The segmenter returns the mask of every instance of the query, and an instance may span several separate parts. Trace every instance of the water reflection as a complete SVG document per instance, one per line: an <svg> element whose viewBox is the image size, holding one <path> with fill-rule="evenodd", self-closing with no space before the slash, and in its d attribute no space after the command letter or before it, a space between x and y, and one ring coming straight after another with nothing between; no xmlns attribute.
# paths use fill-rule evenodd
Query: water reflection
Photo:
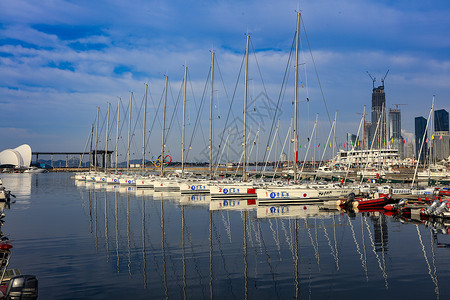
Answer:
<svg viewBox="0 0 450 300"><path fill-rule="evenodd" d="M16 196L16 199L20 199L21 204L25 204L29 203L31 192L31 187L33 178L34 182L36 188L38 185L38 180L39 176L38 174L22 173L12 173L10 174L2 174L3 186L8 190L10 190L13 195Z"/></svg>
<svg viewBox="0 0 450 300"><path fill-rule="evenodd" d="M102 245L96 240L103 238L103 251L108 262L113 251L116 258L116 271L121 275L124 263L130 279L142 275L143 289L160 287L160 296L165 298L180 297L184 299L196 297L205 298L224 297L249 298L260 292L257 287L271 285L275 288L267 292L269 297L285 297L289 295L296 298L309 297L316 289L313 278L332 272L340 273L342 266L349 258L349 250L355 254L350 255L358 260L365 282L376 281L380 273L386 290L390 289L386 260L388 249L388 224L386 216L377 212L366 212L354 216L324 209L317 205L273 205L259 206L254 199L211 200L208 196L180 196L173 192L155 193L151 190L136 190L130 187L122 188L105 188L100 193L97 186L80 186L82 193L93 193L93 205L88 206L92 209L96 249L101 252ZM115 250L109 247L110 234L108 218L115 219ZM437 296L439 290L431 263L427 260L430 277L436 285ZM342 245L347 231L352 243ZM99 218L103 218L103 229L96 225ZM99 196L105 205L97 205ZM110 202L114 204L114 209L109 209ZM380 271L377 275L374 266ZM207 231L201 230L207 226Z"/></svg>
<svg viewBox="0 0 450 300"><path fill-rule="evenodd" d="M210 200L209 207L210 211L223 210L235 210L239 211L250 210L256 210L256 199L212 199L214 200Z"/></svg>
<svg viewBox="0 0 450 300"><path fill-rule="evenodd" d="M194 206L209 206L211 201L211 196L209 195L202 194L198 194L196 195L183 195L179 196L179 200L181 205Z"/></svg>
<svg viewBox="0 0 450 300"><path fill-rule="evenodd" d="M141 290L136 291L138 299L147 295L157 298L256 298L312 298L335 297L334 291L338 290L343 295L364 295L363 289L383 290L392 294L408 274L393 266L399 259L411 259L402 255L403 248L388 247L393 236L409 244L412 236L399 236L397 227L392 231L389 226L398 226L400 220L391 218L378 211L367 211L354 214L324 208L319 205L259 205L255 199L240 200L236 199L212 200L206 195L181 196L173 192L156 192L152 190L92 185L76 185L83 199L89 199L89 218L91 231L98 254L104 256L106 262L114 266L115 271L122 280L140 278ZM437 240L436 233L417 225L418 251L409 254L416 262L412 273L426 274L433 284L433 293L439 299L442 295L438 282L439 265L436 250L446 242ZM425 243L419 228L429 233L429 244ZM417 262L419 254L426 267L420 272ZM434 232L443 233L441 227Z"/></svg>

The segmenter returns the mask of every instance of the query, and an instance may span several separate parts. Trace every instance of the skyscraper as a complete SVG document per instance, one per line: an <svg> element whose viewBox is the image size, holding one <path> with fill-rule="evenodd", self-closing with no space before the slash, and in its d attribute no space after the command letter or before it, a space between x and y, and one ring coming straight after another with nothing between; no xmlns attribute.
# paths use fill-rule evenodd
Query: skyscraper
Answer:
<svg viewBox="0 0 450 300"><path fill-rule="evenodd" d="M420 116L415 118L415 141L416 159L418 159L422 162L424 162L426 157L427 157L427 151L428 147L427 138L428 140L426 129L427 121L424 117ZM421 146L423 143L423 148L421 152L420 151ZM421 153L420 158L419 157L419 153Z"/></svg>
<svg viewBox="0 0 450 300"><path fill-rule="evenodd" d="M364 127L363 147L363 149L370 149L370 148L372 141L372 137L371 133L372 123L370 122L365 122Z"/></svg>
<svg viewBox="0 0 450 300"><path fill-rule="evenodd" d="M441 110L436 110L434 113L434 121L435 131L449 131L449 113L444 109L439 109Z"/></svg>
<svg viewBox="0 0 450 300"><path fill-rule="evenodd" d="M389 112L389 135L388 133L389 140L388 144L390 145L390 148L398 149L399 155L402 160L404 157L403 136L402 138L401 133L401 113L399 109L395 109L390 109Z"/></svg>
<svg viewBox="0 0 450 300"><path fill-rule="evenodd" d="M372 148L377 149L387 147L386 112L386 102L385 98L384 85L374 88L373 87L372 98L372 108L371 121L372 125L370 137L374 140Z"/></svg>
<svg viewBox="0 0 450 300"><path fill-rule="evenodd" d="M449 113L445 109L441 109L434 112L434 129L435 127L433 143L434 142L434 157L437 161L448 158L450 154L449 133Z"/></svg>
<svg viewBox="0 0 450 300"><path fill-rule="evenodd" d="M351 149L358 150L358 141L356 140L357 136L355 134L347 133L347 150L353 150Z"/></svg>

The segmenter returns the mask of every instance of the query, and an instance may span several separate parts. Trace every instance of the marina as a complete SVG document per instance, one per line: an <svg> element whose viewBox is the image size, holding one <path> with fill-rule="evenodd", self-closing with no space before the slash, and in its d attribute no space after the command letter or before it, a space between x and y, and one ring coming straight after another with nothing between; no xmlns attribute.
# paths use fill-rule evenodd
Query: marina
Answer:
<svg viewBox="0 0 450 300"><path fill-rule="evenodd" d="M450 279L450 241L448 220L442 218L423 220L385 213L383 209L345 211L319 204L283 205L275 203L261 206L256 199L213 199L207 194L183 195L179 192L156 192L152 189L76 180L73 173L49 173L40 174L2 174L2 181L17 197L4 212L8 221L2 229L14 243L14 254L9 265L36 275L39 280L39 295L46 299L119 298L146 299L174 298L178 299L281 298L317 299L328 298L339 299L358 298L372 299L402 297L436 299L447 299L450 291L445 282Z"/></svg>
<svg viewBox="0 0 450 300"><path fill-rule="evenodd" d="M0 89L4 119L0 160L0 299L235 299L450 299L450 217L450 153L448 91L445 80L448 53L444 51L447 3L428 5L416 3L343 4L337 11L332 3L304 3L293 12L288 3L212 3L208 6L191 3L138 5L118 3L47 3L22 7L8 0L0 15L5 21L0 56L4 84Z"/></svg>

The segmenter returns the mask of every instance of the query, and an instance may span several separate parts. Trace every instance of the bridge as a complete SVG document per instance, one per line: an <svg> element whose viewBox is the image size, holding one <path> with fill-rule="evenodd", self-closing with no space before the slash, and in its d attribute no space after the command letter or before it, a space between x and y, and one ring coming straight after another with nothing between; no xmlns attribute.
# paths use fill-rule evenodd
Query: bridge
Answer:
<svg viewBox="0 0 450 300"><path fill-rule="evenodd" d="M36 156L36 163L39 163L39 156L50 155L51 165L53 168L53 160L54 156L66 156L66 167L68 167L69 160L69 156L80 156L80 161L82 161L84 155L89 155L91 161L93 161L93 165L95 165L99 162L101 166L105 166L107 162L111 162L111 155L114 151L97 150L97 151L94 150L90 152L38 152L32 151L32 155ZM100 156L100 160L99 161L98 156Z"/></svg>

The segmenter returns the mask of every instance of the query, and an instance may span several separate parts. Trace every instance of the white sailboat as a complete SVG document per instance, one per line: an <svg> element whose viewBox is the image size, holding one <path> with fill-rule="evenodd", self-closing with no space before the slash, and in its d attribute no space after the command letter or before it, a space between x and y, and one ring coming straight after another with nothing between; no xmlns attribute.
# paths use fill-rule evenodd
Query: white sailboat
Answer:
<svg viewBox="0 0 450 300"><path fill-rule="evenodd" d="M115 185L119 185L119 181L120 175L118 172L118 151L119 133L120 113L121 99L119 96L117 113L116 132L116 138L115 157L115 172L113 173L108 174L107 179L107 183L110 184Z"/></svg>
<svg viewBox="0 0 450 300"><path fill-rule="evenodd" d="M313 185L297 185L297 157L298 141L297 134L298 130L297 117L298 90L299 42L300 16L300 12L297 12L296 45L295 81L294 90L294 135L295 147L294 151L295 155L293 168L294 178L294 184L292 185L278 186L269 184L262 188L257 188L257 196L259 204L282 203L315 202L321 202L326 199L333 198L337 198L345 196L352 192L353 188L347 188L336 185L321 185L317 184Z"/></svg>
<svg viewBox="0 0 450 300"><path fill-rule="evenodd" d="M132 102L133 94L131 91L130 96L129 119L128 133L128 137L127 158L127 174L123 175L119 178L119 184L125 186L136 186L136 176L135 174L131 174L129 169L130 167L130 152L131 132L131 122Z"/></svg>
<svg viewBox="0 0 450 300"><path fill-rule="evenodd" d="M247 153L246 149L247 139L246 133L247 129L246 127L247 103L248 71L248 64L249 44L250 36L247 34L246 47L245 74L245 82L244 87L245 91L244 96L244 119L243 117L244 124L243 128L244 132L243 143L243 168L242 181L240 182L222 180L214 184L211 184L210 189L211 198L256 198L256 189L253 183L248 181L247 175L246 158Z"/></svg>
<svg viewBox="0 0 450 300"><path fill-rule="evenodd" d="M328 184L324 185L316 184L314 185L294 185L282 187L268 187L261 189L257 189L257 196L259 204L277 203L281 203L322 202L328 199L335 199L345 197L352 192L360 192L352 187L344 187L334 184Z"/></svg>
<svg viewBox="0 0 450 300"><path fill-rule="evenodd" d="M168 76L166 76L165 81L165 85L164 104L163 113L162 136L162 143L160 163L160 177L154 181L154 188L155 192L178 192L180 189L179 185L178 178L169 177L165 177L164 169L165 165L165 129L166 113L166 109L168 89Z"/></svg>
<svg viewBox="0 0 450 300"><path fill-rule="evenodd" d="M147 92L148 86L149 85L145 84L145 94L144 98L145 100L144 109L144 113L143 134L143 147L142 168L142 174L136 178L136 187L139 188L154 188L154 182L155 178L154 176L146 175L145 172L145 162L146 140L146 125L147 103Z"/></svg>
<svg viewBox="0 0 450 300"><path fill-rule="evenodd" d="M210 109L210 142L209 149L210 147L209 176L209 180L188 178L185 178L184 166L184 162L185 124L185 114L186 94L187 72L187 66L185 66L184 79L183 111L182 139L182 146L181 144L182 152L181 154L182 158L182 168L181 173L182 181L179 182L179 189L181 194L206 194L210 193L210 186L212 174L212 118L213 96L214 60L215 54L212 50L211 73L211 86Z"/></svg>

